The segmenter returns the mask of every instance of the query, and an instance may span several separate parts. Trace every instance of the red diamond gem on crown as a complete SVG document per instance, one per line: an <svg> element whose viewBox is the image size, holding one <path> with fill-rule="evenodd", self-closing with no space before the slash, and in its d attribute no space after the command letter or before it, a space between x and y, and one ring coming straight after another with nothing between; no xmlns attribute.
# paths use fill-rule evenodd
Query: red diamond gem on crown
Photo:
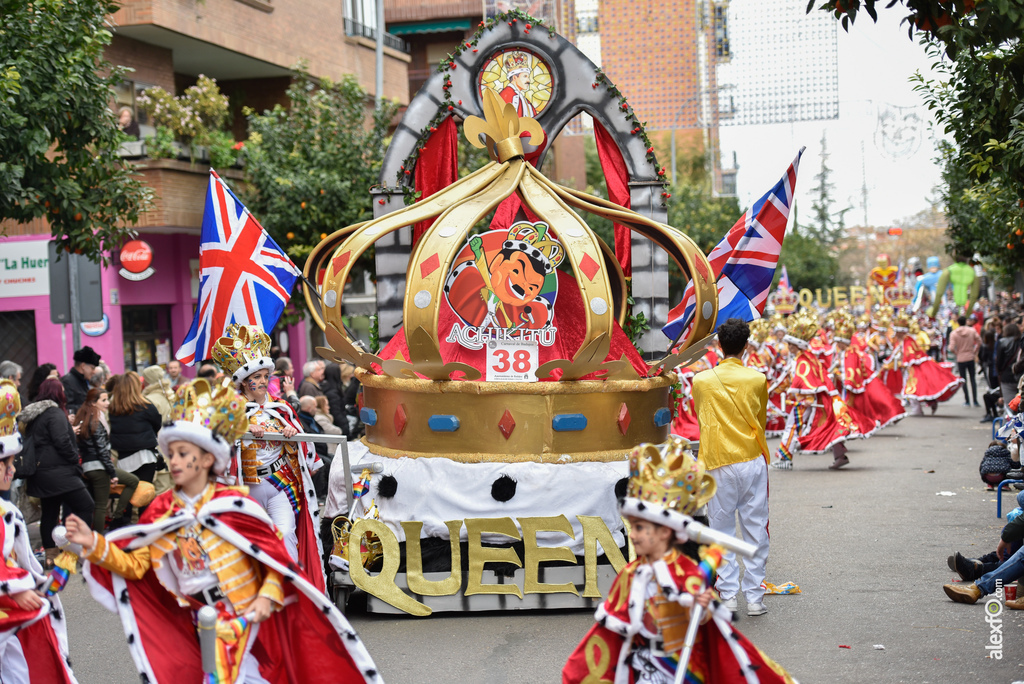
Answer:
<svg viewBox="0 0 1024 684"><path fill-rule="evenodd" d="M599 265L589 254L585 254L580 263L580 267L584 274L592 281L600 269Z"/></svg>
<svg viewBox="0 0 1024 684"><path fill-rule="evenodd" d="M499 428L506 440L508 440L516 426L514 419L510 411L506 409L501 419L498 424Z"/></svg>
<svg viewBox="0 0 1024 684"><path fill-rule="evenodd" d="M394 419L394 423L396 435L401 436L408 422L407 416L404 404L399 404L395 410Z"/></svg>
<svg viewBox="0 0 1024 684"><path fill-rule="evenodd" d="M439 268L439 258L437 253L435 253L420 263L421 277L425 278Z"/></svg>
<svg viewBox="0 0 1024 684"><path fill-rule="evenodd" d="M631 417L628 408L626 404L622 402L618 415L617 423L621 434L625 435L627 432L631 421Z"/></svg>

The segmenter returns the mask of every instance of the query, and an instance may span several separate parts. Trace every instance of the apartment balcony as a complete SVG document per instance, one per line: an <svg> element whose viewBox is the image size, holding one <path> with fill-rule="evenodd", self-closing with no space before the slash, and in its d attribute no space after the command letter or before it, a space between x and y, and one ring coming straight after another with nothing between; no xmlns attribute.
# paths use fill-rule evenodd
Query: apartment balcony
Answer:
<svg viewBox="0 0 1024 684"><path fill-rule="evenodd" d="M374 92L374 43L345 23L343 3L336 0L307 0L303 3L256 0L122 0L120 7L112 16L115 36L169 51L174 75L193 76L204 74L223 82L290 76L295 65L304 61L312 76L336 79L352 73L369 92ZM408 103L406 66L409 60L400 38L386 38L384 96ZM154 58L144 54L142 68L149 68Z"/></svg>

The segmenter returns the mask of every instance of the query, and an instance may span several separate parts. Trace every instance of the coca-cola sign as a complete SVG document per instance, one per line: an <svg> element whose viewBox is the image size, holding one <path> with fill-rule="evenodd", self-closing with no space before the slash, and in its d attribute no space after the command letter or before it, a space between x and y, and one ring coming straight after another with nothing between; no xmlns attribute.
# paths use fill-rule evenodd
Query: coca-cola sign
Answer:
<svg viewBox="0 0 1024 684"><path fill-rule="evenodd" d="M147 279L155 273L155 269L151 266L153 259L153 252L151 248L144 240L133 240L124 245L120 253L120 260L122 267L119 272L123 278L133 281L139 281Z"/></svg>

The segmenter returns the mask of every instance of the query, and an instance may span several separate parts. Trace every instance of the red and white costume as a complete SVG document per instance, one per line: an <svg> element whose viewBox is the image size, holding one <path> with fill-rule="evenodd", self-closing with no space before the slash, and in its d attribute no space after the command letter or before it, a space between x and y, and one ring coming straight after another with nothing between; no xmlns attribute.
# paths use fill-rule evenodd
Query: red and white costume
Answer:
<svg viewBox="0 0 1024 684"><path fill-rule="evenodd" d="M114 531L104 540L98 540L93 556L103 556L102 561L85 562L83 571L94 599L120 616L135 665L145 681L160 683L230 682L328 684L336 682L380 683L378 670L351 625L319 588L310 583L288 553L266 511L236 488L217 484L214 491L198 509L183 503L174 490L162 494L149 506L140 524ZM185 582L173 559L147 553L132 562L129 555L147 551L184 529L194 529L242 552L266 573L273 572L281 576L282 608L257 625L247 623L220 602L217 634L218 678L211 680L204 676L194 616L202 604L185 590ZM143 562L152 563L139 580L131 580L97 565L101 562L117 567ZM222 659L228 665L221 671Z"/></svg>
<svg viewBox="0 0 1024 684"><path fill-rule="evenodd" d="M18 684L75 684L76 680L68 662L68 649L64 611L59 598L55 595L42 599L42 607L37 610L24 610L16 604L10 595L44 588L49 579L32 553L27 526L19 509L6 500L0 500L0 533L4 561L0 566L0 681Z"/></svg>

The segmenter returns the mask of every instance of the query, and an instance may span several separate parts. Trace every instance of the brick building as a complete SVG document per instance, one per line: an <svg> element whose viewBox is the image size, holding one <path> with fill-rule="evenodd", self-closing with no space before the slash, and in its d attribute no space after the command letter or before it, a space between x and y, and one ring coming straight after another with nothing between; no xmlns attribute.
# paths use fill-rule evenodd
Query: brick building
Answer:
<svg viewBox="0 0 1024 684"><path fill-rule="evenodd" d="M387 31L403 39L409 46L410 62L408 72L410 98L413 97L444 57L452 52L463 42L474 34L483 18L484 4L477 0L443 0L427 3L416 0L384 0ZM563 135L556 138L546 159L545 172L552 179L566 185L583 189L586 183L583 140L579 137ZM543 5L558 17L572 13L572 0L548 0L537 4ZM561 26L567 22L557 20L553 22L563 36L571 37ZM509 3L519 6L523 3ZM496 8L498 3L491 2Z"/></svg>
<svg viewBox="0 0 1024 684"><path fill-rule="evenodd" d="M105 53L107 61L133 69L111 100L114 106L131 108L144 138L154 131L138 105L139 94L155 85L178 94L203 74L216 79L234 111L233 133L237 139L245 139L245 120L239 113L244 105L260 110L284 101L293 65L304 59L312 76L336 79L352 73L371 94L375 84L375 22L359 0L202 0L123 0L111 20L115 37ZM138 227L152 259L153 274L141 281L123 277L118 253L100 275L105 322L83 327L82 343L95 347L115 373L169 360L191 325L198 286L198 247L209 167L180 159L146 159L142 141L122 148L155 194L154 207L140 217ZM62 345L62 327L50 322L46 258L50 229L43 220L4 226L3 251L36 268L0 288L0 359L14 359L30 374L37 364L52 362L64 373L71 354L71 334ZM386 35L384 62L384 96L408 103L408 55L403 41ZM288 354L299 367L312 353L302 323L278 338L290 347ZM228 169L222 175L231 183L241 180L241 171Z"/></svg>

